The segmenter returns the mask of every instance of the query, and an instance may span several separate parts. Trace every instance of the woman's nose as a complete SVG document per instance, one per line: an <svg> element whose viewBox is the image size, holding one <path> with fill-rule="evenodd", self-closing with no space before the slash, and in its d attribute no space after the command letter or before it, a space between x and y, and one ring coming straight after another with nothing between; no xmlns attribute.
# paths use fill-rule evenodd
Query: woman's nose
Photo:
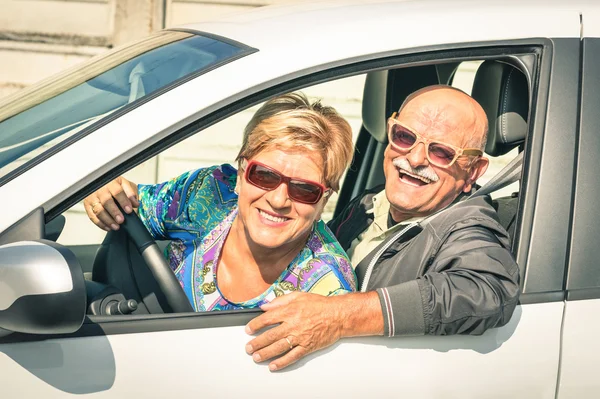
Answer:
<svg viewBox="0 0 600 399"><path fill-rule="evenodd" d="M267 201L275 208L283 208L290 205L291 201L289 198L288 193L287 184L283 182L277 187L273 190L269 191L265 194Z"/></svg>
<svg viewBox="0 0 600 399"><path fill-rule="evenodd" d="M411 166L415 167L417 166L428 165L428 161L426 153L426 143L420 142L405 156Z"/></svg>

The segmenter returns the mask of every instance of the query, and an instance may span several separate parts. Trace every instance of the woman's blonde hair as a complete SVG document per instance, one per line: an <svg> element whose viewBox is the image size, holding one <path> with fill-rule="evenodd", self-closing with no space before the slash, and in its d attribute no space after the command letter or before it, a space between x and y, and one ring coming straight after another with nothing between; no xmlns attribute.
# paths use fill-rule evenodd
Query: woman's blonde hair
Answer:
<svg viewBox="0 0 600 399"><path fill-rule="evenodd" d="M326 186L339 191L339 181L345 170L351 162L353 151L352 130L347 121L332 107L322 105L319 100L312 103L301 93L291 93L274 98L266 102L254 115L244 130L244 138L242 147L236 159L241 168L242 159L250 159L265 150L271 150L275 149L304 151L319 154L323 162L323 174Z"/></svg>

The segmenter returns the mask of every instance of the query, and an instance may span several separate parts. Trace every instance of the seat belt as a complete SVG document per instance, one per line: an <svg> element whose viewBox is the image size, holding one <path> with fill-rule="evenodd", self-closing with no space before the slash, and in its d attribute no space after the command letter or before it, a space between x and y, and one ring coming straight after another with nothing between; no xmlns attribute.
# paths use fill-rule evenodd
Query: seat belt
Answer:
<svg viewBox="0 0 600 399"><path fill-rule="evenodd" d="M522 151L498 173L483 186L470 195L468 198L472 198L484 195L487 195L502 188L503 188L512 183L519 180L521 174L523 159L523 151Z"/></svg>
<svg viewBox="0 0 600 399"><path fill-rule="evenodd" d="M466 198L467 199L473 198L489 194L507 186L512 183L519 180L521 175L523 160L523 150L498 173L484 185ZM360 285L360 292L366 292L368 283L375 265L382 254L395 242L403 237L407 233L415 228L422 228L423 224L429 222L440 213L452 207L454 204L437 212L418 222L412 223L395 234L389 237L379 245L376 253L368 264L362 283Z"/></svg>

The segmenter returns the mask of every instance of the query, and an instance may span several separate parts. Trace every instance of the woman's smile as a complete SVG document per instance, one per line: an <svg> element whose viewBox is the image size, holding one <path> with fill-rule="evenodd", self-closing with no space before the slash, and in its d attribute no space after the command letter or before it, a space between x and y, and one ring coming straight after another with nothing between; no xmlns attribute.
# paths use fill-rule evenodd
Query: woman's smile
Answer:
<svg viewBox="0 0 600 399"><path fill-rule="evenodd" d="M277 227L284 226L287 222L291 221L291 218L286 217L260 209L257 209L261 222L269 226Z"/></svg>

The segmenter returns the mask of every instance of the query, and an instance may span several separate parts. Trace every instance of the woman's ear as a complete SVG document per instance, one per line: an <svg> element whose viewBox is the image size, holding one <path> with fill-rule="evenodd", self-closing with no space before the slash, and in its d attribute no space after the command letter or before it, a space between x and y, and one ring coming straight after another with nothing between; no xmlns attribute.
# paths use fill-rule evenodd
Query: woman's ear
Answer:
<svg viewBox="0 0 600 399"><path fill-rule="evenodd" d="M238 196L240 192L241 178L239 170L236 179L236 184L234 190L234 191Z"/></svg>
<svg viewBox="0 0 600 399"><path fill-rule="evenodd" d="M321 217L325 207L330 197L331 197L332 191L328 191L330 192L324 194L322 198L317 205L317 213L315 219L316 221L321 220Z"/></svg>

